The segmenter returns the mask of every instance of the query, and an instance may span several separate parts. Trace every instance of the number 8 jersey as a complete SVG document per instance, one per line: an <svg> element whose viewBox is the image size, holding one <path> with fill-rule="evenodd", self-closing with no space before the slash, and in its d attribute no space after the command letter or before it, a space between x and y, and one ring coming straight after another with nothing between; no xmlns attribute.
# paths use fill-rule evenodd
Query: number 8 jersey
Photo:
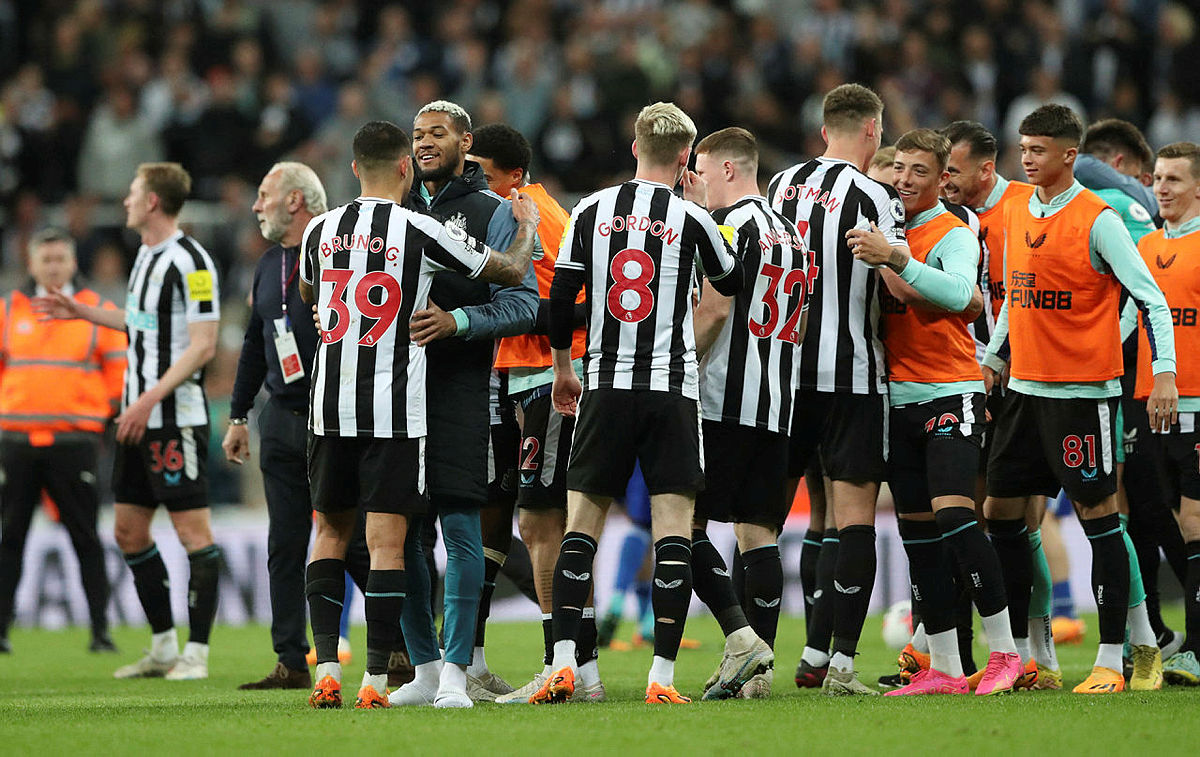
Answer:
<svg viewBox="0 0 1200 757"><path fill-rule="evenodd" d="M491 250L457 227L412 212L386 199L363 197L314 218L303 233L300 278L313 287L322 332L312 372L309 428L318 436L393 438L416 438L426 436L425 351L410 340L408 325L414 311L425 308L434 272L450 269L475 279L488 260Z"/></svg>
<svg viewBox="0 0 1200 757"><path fill-rule="evenodd" d="M712 213L744 265L744 284L732 302L731 311L701 367L702 417L707 420L737 424L785 434L789 433L799 362L800 324L817 277L817 265L810 265L809 254L795 225L770 207L764 196L748 196Z"/></svg>
<svg viewBox="0 0 1200 757"><path fill-rule="evenodd" d="M675 393L695 401L700 397L692 314L692 283L695 264L720 292L740 285L740 267L716 222L699 206L677 196L664 184L637 179L586 196L574 209L559 252L555 270L583 272L587 294L588 314L584 388L645 389Z"/></svg>

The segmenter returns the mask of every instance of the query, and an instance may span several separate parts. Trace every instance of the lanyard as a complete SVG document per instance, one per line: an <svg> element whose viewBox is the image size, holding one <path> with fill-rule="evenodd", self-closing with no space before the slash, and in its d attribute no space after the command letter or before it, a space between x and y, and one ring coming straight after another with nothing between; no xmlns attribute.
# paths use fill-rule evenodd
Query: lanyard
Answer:
<svg viewBox="0 0 1200 757"><path fill-rule="evenodd" d="M287 320L287 301L288 291L298 271L299 263L299 253L290 275L288 275L286 262L287 252L286 248L281 251L281 308L282 316Z"/></svg>

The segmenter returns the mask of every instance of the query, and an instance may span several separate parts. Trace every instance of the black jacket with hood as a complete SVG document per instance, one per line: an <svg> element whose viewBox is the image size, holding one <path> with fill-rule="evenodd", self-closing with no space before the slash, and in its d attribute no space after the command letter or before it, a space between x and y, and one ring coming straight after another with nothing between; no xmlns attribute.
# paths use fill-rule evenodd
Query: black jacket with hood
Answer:
<svg viewBox="0 0 1200 757"><path fill-rule="evenodd" d="M427 345L427 414L426 471L431 503L435 506L480 507L487 502L489 430L489 384L496 338L530 332L538 311L538 288L532 265L520 287L500 287L450 271L435 273L429 300L469 324L456 335ZM505 250L515 236L517 228L509 201L490 191L480 165L468 160L462 174L451 179L435 196L429 197L421 183L415 183L409 199L411 208L460 227L495 250Z"/></svg>

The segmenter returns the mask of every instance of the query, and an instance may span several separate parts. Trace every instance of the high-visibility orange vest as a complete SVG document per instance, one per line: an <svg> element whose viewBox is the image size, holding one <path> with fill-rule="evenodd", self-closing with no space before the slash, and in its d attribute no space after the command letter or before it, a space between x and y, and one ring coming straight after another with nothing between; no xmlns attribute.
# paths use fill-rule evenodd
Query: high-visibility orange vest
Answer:
<svg viewBox="0 0 1200 757"><path fill-rule="evenodd" d="M569 215L554 198L549 195L541 184L528 184L518 190L530 195L538 206L540 217L538 228L538 237L545 255L532 263L536 274L540 298L548 299L554 275L554 267L564 232L569 222ZM548 335L526 334L501 338L493 366L498 369L525 368L544 368L552 365L552 354ZM582 357L586 349L586 329L581 328L574 330L571 353L573 359ZM581 290L575 302L580 303L584 301L585 293Z"/></svg>
<svg viewBox="0 0 1200 757"><path fill-rule="evenodd" d="M1091 264L1089 239L1092 225L1108 204L1086 188L1060 210L1047 218L1034 218L1026 205L1010 207L1006 215L1006 284L1012 376L1023 380L1054 382L1101 382L1121 376L1123 371L1118 309L1121 286L1115 275L1098 273Z"/></svg>
<svg viewBox="0 0 1200 757"><path fill-rule="evenodd" d="M0 429L28 434L30 443L37 447L53 444L55 434L71 432L101 433L121 396L126 359L126 337L124 332L101 327L83 320L39 320L31 305L32 286L14 291L0 303ZM86 305L115 308L93 291L82 288L73 295L76 300Z"/></svg>
<svg viewBox="0 0 1200 757"><path fill-rule="evenodd" d="M989 248L988 275L990 300L993 318L998 318L1005 296L1004 248L1004 213L1007 206L1025 206L1035 188L1032 184L1016 181L1010 181L996 204L990 208L978 213L981 239Z"/></svg>
<svg viewBox="0 0 1200 757"><path fill-rule="evenodd" d="M1142 237L1138 244L1141 255L1164 295L1171 311L1177 364L1176 371L1178 392L1181 397L1200 397L1200 324L1197 319L1200 312L1200 234L1195 232L1169 240L1161 228ZM1139 314L1137 375L1135 387L1135 399L1147 399L1153 387L1152 360L1149 342L1145 330L1144 314Z"/></svg>
<svg viewBox="0 0 1200 757"><path fill-rule="evenodd" d="M975 356L975 342L970 330L971 321L961 314L941 312L922 307L907 306L892 297L884 285L881 289L881 306L884 318L884 343L888 360L889 380L899 382L946 383L981 379L981 371ZM929 221L905 232L913 259L923 263L937 243L954 228L971 229L952 213L944 211Z"/></svg>

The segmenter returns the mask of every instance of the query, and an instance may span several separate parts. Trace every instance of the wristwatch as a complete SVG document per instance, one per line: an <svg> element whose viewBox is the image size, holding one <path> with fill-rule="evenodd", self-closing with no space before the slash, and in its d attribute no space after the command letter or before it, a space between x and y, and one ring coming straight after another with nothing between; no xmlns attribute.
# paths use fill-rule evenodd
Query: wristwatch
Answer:
<svg viewBox="0 0 1200 757"><path fill-rule="evenodd" d="M231 417L229 420L229 425L234 426L238 426L247 425L247 417Z"/></svg>

